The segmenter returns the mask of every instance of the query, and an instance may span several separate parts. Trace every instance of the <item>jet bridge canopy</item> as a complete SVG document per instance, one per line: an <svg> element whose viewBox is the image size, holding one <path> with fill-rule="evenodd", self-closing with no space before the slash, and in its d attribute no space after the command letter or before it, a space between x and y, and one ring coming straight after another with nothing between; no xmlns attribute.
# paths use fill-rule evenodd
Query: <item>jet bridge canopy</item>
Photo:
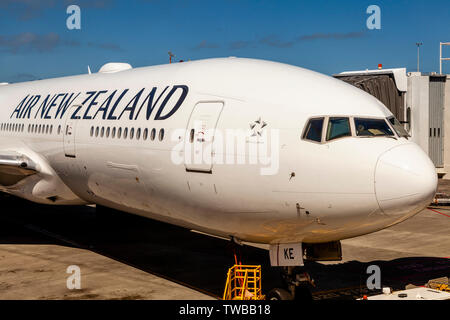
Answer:
<svg viewBox="0 0 450 320"><path fill-rule="evenodd" d="M406 121L404 112L405 100L405 96L407 89L406 69L402 68L397 69L373 70L349 72L344 72L334 75L333 76L363 90L372 95L382 102L394 115L399 121Z"/></svg>

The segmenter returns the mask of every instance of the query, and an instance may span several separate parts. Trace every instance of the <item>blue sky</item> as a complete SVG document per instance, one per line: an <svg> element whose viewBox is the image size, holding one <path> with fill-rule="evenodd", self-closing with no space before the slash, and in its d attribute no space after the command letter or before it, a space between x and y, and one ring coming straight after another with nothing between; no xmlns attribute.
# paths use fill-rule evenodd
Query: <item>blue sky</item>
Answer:
<svg viewBox="0 0 450 320"><path fill-rule="evenodd" d="M266 59L300 66L331 75L346 70L375 69L380 62L384 68L405 67L410 71L415 71L417 64L417 51L416 42L423 42L421 49L421 72L438 71L439 41L450 41L450 0L421 1L417 0L375 1L353 0L327 1L211 0L207 1L169 0L0 0L0 82L15 82L86 73L88 64L95 72L107 61L127 62L136 67L168 63L168 50L176 54L176 59L193 60L215 57L233 56ZM67 14L66 9L69 4L78 4L81 9L81 30L68 30L66 26ZM381 10L381 30L369 30L366 26L367 15L366 10L369 5L378 5ZM444 72L450 73L450 63L444 63ZM445 48L444 55L450 57L450 48Z"/></svg>

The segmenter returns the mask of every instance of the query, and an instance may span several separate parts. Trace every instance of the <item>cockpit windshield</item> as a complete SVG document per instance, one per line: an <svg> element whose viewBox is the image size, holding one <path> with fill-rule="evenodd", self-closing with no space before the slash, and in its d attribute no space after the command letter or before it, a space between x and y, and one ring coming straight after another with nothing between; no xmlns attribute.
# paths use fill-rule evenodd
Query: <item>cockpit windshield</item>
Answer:
<svg viewBox="0 0 450 320"><path fill-rule="evenodd" d="M392 116L393 117L389 117L388 120L391 124L394 129L398 135L398 136L408 138L409 136L408 132L404 129L403 125L394 117Z"/></svg>
<svg viewBox="0 0 450 320"><path fill-rule="evenodd" d="M348 137L358 137L362 138L379 137L384 137L396 139L399 137L403 137L408 138L409 136L407 132L399 121L395 117L383 118L370 117L364 116L360 117L348 116L318 116L310 119L307 122L302 137L305 140L318 143L326 143L330 141Z"/></svg>
<svg viewBox="0 0 450 320"><path fill-rule="evenodd" d="M394 133L384 119L362 118L354 118L356 133L357 136L369 137L378 136L394 136Z"/></svg>

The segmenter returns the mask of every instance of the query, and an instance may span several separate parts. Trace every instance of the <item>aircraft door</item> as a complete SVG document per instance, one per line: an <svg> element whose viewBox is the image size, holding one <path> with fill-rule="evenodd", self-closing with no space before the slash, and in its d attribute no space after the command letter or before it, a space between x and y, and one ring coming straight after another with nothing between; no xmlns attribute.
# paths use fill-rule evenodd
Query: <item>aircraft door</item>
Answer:
<svg viewBox="0 0 450 320"><path fill-rule="evenodd" d="M73 115L74 110L78 108L78 106L72 106L68 113L67 112L67 116L63 130L63 143L65 155L67 157L76 158L75 138L77 121L76 119L71 119L72 113Z"/></svg>
<svg viewBox="0 0 450 320"><path fill-rule="evenodd" d="M222 111L224 104L223 102L201 102L196 104L189 120L186 132L185 155L185 166L187 171L194 171L210 173L212 172L213 162L212 160L214 151L212 147L216 133L216 129L220 115Z"/></svg>

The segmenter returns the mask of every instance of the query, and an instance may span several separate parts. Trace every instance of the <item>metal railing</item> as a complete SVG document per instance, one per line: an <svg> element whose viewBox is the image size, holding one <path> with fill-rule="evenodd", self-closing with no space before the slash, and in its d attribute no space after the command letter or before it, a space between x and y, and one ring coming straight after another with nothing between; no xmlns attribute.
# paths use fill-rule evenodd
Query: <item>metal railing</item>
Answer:
<svg viewBox="0 0 450 320"><path fill-rule="evenodd" d="M243 265L235 265L228 270L223 300L262 300L265 298L262 294L261 283L261 266Z"/></svg>

